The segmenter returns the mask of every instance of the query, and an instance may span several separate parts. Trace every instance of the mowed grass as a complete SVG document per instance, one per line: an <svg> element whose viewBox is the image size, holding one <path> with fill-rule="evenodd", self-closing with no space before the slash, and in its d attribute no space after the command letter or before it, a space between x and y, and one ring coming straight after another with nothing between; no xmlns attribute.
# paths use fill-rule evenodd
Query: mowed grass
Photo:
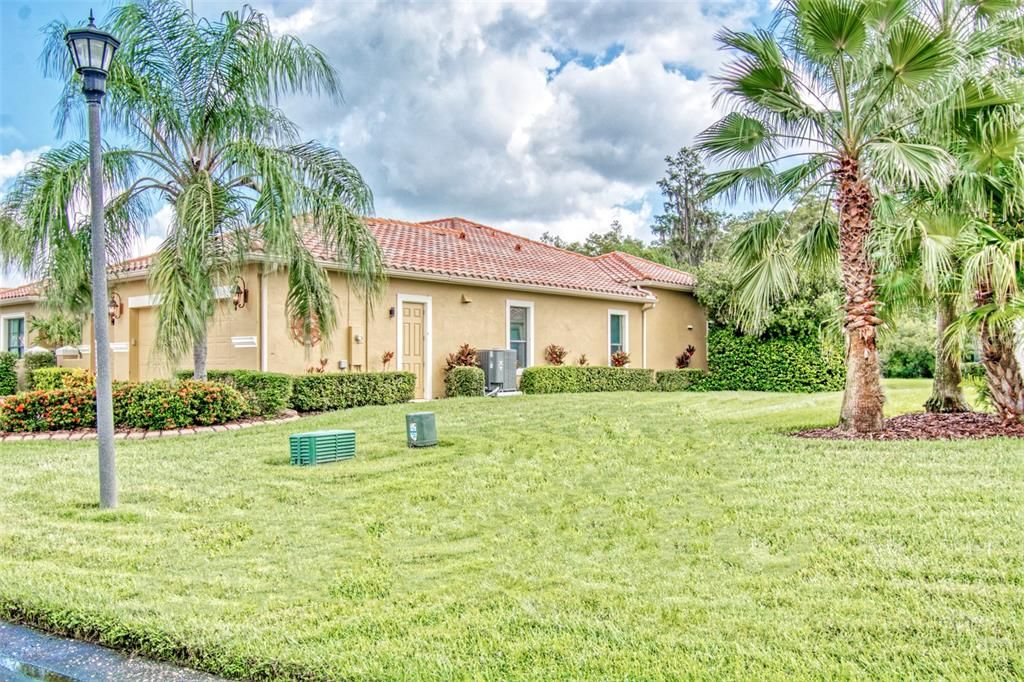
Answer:
<svg viewBox="0 0 1024 682"><path fill-rule="evenodd" d="M38 442L0 446L0 614L234 677L265 679L764 679L821 678L1012 679L1024 676L1024 441L873 443L803 441L784 435L795 428L831 424L838 410L839 395L621 393L443 401L322 415L291 424L206 436L118 444L122 505L115 513L97 510L94 444ZM310 468L288 466L288 433L333 427L357 430L359 453L354 461ZM425 408L437 412L441 446L416 452L405 447L403 414ZM927 381L889 382L889 414L919 409L929 390Z"/></svg>

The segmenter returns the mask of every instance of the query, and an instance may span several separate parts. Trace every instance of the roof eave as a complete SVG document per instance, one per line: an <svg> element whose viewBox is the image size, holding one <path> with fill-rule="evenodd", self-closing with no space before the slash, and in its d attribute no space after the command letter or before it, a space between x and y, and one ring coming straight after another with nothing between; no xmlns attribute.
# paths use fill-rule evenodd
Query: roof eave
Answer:
<svg viewBox="0 0 1024 682"><path fill-rule="evenodd" d="M687 285L661 282L654 280L640 280L629 282L630 286L657 288L693 293L697 287L694 285Z"/></svg>

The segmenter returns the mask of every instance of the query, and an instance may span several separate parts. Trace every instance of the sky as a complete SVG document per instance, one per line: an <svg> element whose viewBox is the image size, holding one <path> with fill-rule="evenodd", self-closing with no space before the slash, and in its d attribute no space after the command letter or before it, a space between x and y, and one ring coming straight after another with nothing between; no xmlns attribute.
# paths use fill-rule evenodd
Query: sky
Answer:
<svg viewBox="0 0 1024 682"><path fill-rule="evenodd" d="M722 115L713 105L713 77L725 58L713 39L720 27L740 29L767 22L772 0L561 2L538 0L471 2L343 2L339 0L248 1L269 16L273 32L292 34L324 51L341 76L343 103L307 96L284 99L283 109L300 127L302 136L335 146L361 171L373 191L377 216L418 221L456 215L535 238L546 230L571 241L619 221L629 234L650 240L650 225L663 204L656 183L665 170L664 157L693 142L693 136ZM53 19L85 20L91 6L101 19L111 7L111 1L0 0L0 190L41 151L76 139L76 129L59 140L52 121L60 84L44 78L38 61L44 39L40 29ZM195 12L213 18L244 3L192 0ZM166 210L154 216L141 253L158 245L169 218ZM6 273L0 282L8 286L22 279L17 273Z"/></svg>

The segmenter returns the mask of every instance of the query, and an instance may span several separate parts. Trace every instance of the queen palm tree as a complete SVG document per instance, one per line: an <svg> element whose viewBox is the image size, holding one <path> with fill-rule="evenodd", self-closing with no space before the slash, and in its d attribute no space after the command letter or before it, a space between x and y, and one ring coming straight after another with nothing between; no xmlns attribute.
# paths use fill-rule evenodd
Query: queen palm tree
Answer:
<svg viewBox="0 0 1024 682"><path fill-rule="evenodd" d="M772 29L743 33L723 31L718 40L736 56L719 79L719 98L735 108L700 136L701 149L712 159L733 167L712 175L708 191L734 199L743 193L751 199L781 201L794 195L801 198L824 189L824 202L834 202L839 216L838 235L831 235L826 224L808 231L804 253L816 257L835 244L844 288L847 379L840 419L841 428L866 433L883 427L883 399L876 333L881 323L872 246L873 212L878 195L886 189L940 188L948 181L955 164L950 152L926 138L922 132L944 129L954 104L962 108L973 105L970 78L983 71L1012 31L1002 28L1006 4L954 0L938 3L910 0L784 0L777 9ZM747 228L748 236L736 240L734 254L746 270L739 301L753 310L793 293L792 259L797 253L780 245L786 234L785 220L774 213ZM946 25L993 28L963 33Z"/></svg>
<svg viewBox="0 0 1024 682"><path fill-rule="evenodd" d="M149 274L152 286L159 294L157 348L172 360L192 351L196 378L206 377L206 326L215 309L215 288L230 282L247 255L258 249L268 265L288 268L287 316L300 321L307 343L315 326L325 338L336 324L333 297L327 274L306 247L313 240L337 256L364 292L375 291L382 269L378 246L360 217L372 212L372 195L356 168L333 149L314 141L300 141L296 127L277 105L278 96L291 93L326 94L334 103L341 99L337 74L321 52L289 36L274 36L264 15L252 9L224 13L217 22L199 18L178 0L138 0L112 10L106 25L123 41L109 76L105 117L128 144L105 150L104 162L112 190L108 212L112 258L123 257L143 231L147 215L160 205L170 205L173 218ZM75 213L87 184L87 147L75 142L43 154L16 182L4 205L0 244L4 257L50 282L52 296L73 309L87 294L87 226ZM81 119L78 75L72 72L63 42L64 24L53 23L43 58L44 70L67 84L57 110L58 131Z"/></svg>

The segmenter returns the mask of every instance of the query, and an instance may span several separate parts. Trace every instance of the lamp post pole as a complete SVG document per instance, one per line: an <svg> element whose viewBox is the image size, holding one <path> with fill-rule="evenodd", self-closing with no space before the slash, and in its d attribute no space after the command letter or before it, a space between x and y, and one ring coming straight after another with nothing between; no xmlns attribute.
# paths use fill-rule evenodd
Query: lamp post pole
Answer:
<svg viewBox="0 0 1024 682"><path fill-rule="evenodd" d="M96 369L96 409L99 464L100 506L107 509L117 507L117 488L112 397L107 290L106 238L103 196L103 171L101 137L101 105L105 92L106 78L113 55L119 44L115 38L96 28L90 11L89 27L68 31L66 39L76 69L83 77L83 92L87 103L90 153L91 245L92 312L94 332L93 350Z"/></svg>

